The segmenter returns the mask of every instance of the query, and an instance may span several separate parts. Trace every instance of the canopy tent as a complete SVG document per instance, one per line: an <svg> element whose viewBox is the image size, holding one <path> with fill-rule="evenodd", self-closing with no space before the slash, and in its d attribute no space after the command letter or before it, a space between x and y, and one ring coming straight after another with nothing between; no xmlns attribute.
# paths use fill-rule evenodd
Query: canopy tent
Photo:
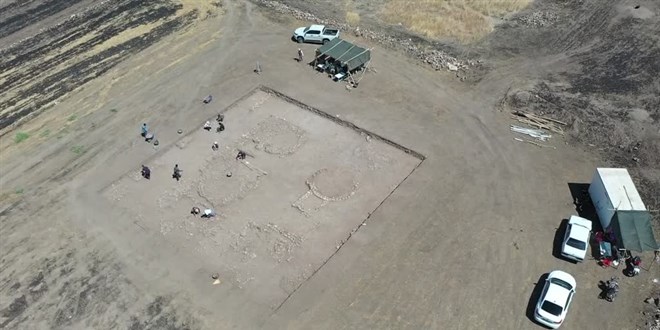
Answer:
<svg viewBox="0 0 660 330"><path fill-rule="evenodd" d="M370 61L370 50L355 45L345 40L337 38L318 48L317 52L317 56L325 55L341 63L339 66L346 67L347 71L352 71L366 64Z"/></svg>
<svg viewBox="0 0 660 330"><path fill-rule="evenodd" d="M651 221L652 217L648 211L640 211L619 210L615 214L612 220L611 227L619 242L619 247L628 250L640 251L639 252L656 250L659 248L654 236Z"/></svg>
<svg viewBox="0 0 660 330"><path fill-rule="evenodd" d="M325 44L317 49L316 56L313 65L315 68L323 72L330 72L336 81L341 80L346 76L355 88L366 72L371 59L371 50L357 46L345 40L337 38ZM361 70L360 77L356 80L353 74Z"/></svg>

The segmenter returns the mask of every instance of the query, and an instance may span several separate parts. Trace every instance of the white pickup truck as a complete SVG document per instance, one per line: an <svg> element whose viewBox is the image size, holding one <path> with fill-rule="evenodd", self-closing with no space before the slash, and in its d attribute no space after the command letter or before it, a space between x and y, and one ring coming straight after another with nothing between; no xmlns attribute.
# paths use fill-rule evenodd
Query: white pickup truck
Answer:
<svg viewBox="0 0 660 330"><path fill-rule="evenodd" d="M294 32L292 39L300 43L307 42L322 43L324 44L334 39L339 37L339 33L338 29L329 28L323 25L312 25L308 27L303 27L297 28Z"/></svg>

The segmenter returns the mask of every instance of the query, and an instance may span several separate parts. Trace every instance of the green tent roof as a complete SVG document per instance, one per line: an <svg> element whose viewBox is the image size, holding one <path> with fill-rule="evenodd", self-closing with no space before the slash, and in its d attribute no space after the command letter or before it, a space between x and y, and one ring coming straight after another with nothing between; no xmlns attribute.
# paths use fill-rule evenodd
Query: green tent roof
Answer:
<svg viewBox="0 0 660 330"><path fill-rule="evenodd" d="M318 55L325 55L334 59L340 62L342 66L346 66L349 71L351 71L370 61L370 50L357 46L343 39L336 38L317 49Z"/></svg>
<svg viewBox="0 0 660 330"><path fill-rule="evenodd" d="M642 252L647 251L658 250L658 245L654 236L651 224L651 214L647 211L628 211L619 210L615 214L612 220L611 227L619 241L620 248Z"/></svg>

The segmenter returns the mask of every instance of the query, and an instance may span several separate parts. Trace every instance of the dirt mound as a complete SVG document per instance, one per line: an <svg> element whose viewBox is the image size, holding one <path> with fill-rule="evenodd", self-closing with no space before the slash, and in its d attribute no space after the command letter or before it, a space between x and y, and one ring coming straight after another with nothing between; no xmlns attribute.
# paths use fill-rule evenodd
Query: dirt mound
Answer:
<svg viewBox="0 0 660 330"><path fill-rule="evenodd" d="M543 74L533 87L510 91L505 98L509 108L521 109L550 116L572 124L569 140L591 149L597 149L611 166L628 167L637 180L644 200L650 209L657 209L660 205L660 174L654 169L660 162L660 59L660 44L656 41L660 31L660 16L652 14L660 9L660 4L649 2L636 6L621 1L604 4L598 1L539 3L529 12L555 12L557 16L552 28L545 27L531 28L513 23L495 33L492 39L502 43L499 54L515 52L529 58L539 58L539 63L544 63L540 56L566 65L547 65L552 72ZM549 45L544 47L535 47L540 44Z"/></svg>

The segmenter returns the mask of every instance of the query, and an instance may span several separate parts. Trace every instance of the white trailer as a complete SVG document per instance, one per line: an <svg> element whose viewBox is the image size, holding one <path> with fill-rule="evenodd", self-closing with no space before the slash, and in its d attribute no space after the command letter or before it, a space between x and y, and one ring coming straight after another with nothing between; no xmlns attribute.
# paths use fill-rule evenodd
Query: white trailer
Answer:
<svg viewBox="0 0 660 330"><path fill-rule="evenodd" d="M616 211L645 211L646 208L627 170L623 168L597 168L589 188L589 194L604 230L609 228L613 217Z"/></svg>

